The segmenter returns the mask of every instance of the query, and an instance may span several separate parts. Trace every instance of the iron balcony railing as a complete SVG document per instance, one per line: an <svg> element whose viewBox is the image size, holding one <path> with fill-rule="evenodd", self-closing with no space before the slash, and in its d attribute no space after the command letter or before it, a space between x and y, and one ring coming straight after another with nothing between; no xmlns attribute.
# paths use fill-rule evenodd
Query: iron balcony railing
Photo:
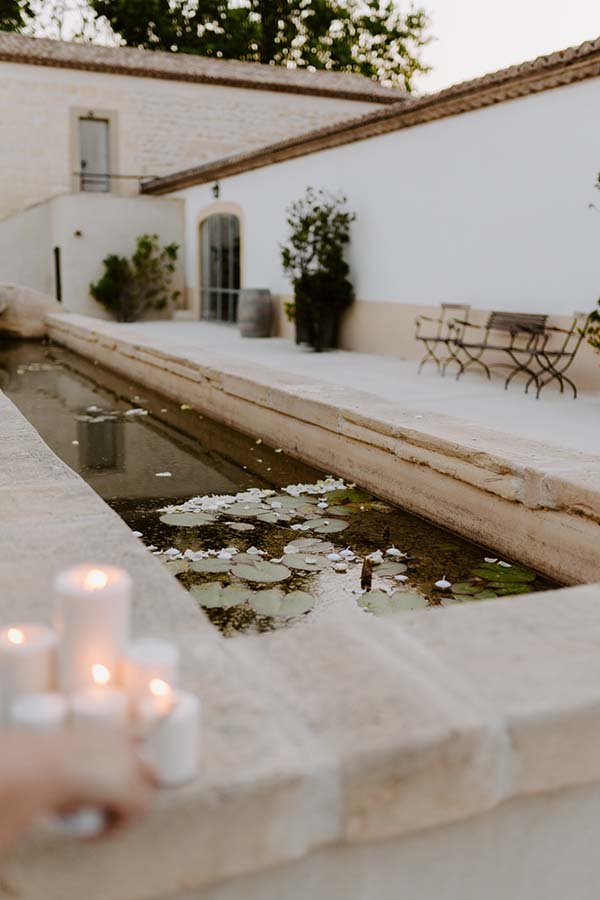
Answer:
<svg viewBox="0 0 600 900"><path fill-rule="evenodd" d="M114 180L134 180L138 182L138 186L141 187L142 183L147 180L151 180L159 176L147 175L148 174L136 175L105 173L94 173L83 170L82 171L72 172L73 176L79 178L79 187L81 191L96 192L110 192L112 187L111 182Z"/></svg>

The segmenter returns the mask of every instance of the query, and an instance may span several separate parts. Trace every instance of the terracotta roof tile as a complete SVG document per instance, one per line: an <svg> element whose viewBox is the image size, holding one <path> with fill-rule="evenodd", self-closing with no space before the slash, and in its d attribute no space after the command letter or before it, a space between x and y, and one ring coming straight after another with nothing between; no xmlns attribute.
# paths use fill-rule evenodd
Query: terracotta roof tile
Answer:
<svg viewBox="0 0 600 900"><path fill-rule="evenodd" d="M146 193L166 193L196 184L208 182L297 157L489 106L600 76L600 38L560 51L450 87L434 94L407 98L402 101L351 119L292 138L283 142L179 172L146 183L141 189Z"/></svg>
<svg viewBox="0 0 600 900"><path fill-rule="evenodd" d="M217 84L237 87L324 96L386 104L396 102L406 93L398 88L390 88L357 74L325 71L313 71L183 54L144 50L126 47L112 47L31 37L0 31L0 61L85 70L164 79Z"/></svg>

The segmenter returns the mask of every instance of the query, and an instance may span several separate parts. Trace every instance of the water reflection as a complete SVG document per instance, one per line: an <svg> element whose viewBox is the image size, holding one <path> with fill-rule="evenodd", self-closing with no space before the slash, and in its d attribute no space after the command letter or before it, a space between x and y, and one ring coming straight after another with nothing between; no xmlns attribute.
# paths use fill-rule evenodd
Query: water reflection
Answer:
<svg viewBox="0 0 600 900"><path fill-rule="evenodd" d="M80 418L77 422L77 436L79 451L79 465L81 470L86 469L100 471L114 470L125 471L125 445L124 422L117 417L100 417Z"/></svg>

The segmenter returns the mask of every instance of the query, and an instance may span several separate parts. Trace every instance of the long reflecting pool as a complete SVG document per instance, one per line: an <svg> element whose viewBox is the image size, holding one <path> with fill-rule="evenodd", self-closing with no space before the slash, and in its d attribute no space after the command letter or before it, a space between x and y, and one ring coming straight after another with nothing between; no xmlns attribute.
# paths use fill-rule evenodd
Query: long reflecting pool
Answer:
<svg viewBox="0 0 600 900"><path fill-rule="evenodd" d="M58 346L34 342L0 344L0 385L51 448L103 497L156 556L193 595L224 634L268 630L350 605L377 616L395 615L407 609L472 602L550 589L558 586L537 573L501 557L490 548L478 546L338 479L335 472L324 473L285 455L270 435L256 440L201 415L189 405L175 403Z"/></svg>

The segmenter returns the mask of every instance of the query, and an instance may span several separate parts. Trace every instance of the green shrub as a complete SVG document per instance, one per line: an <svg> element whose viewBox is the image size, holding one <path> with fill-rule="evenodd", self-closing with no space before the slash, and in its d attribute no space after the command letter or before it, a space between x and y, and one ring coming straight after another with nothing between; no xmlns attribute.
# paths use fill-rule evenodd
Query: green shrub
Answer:
<svg viewBox="0 0 600 900"><path fill-rule="evenodd" d="M333 195L321 190L317 191L309 187L304 197L290 206L287 222L290 229L289 241L281 247L283 268L291 278L294 288L294 302L286 307L286 314L296 322L296 341L310 343L316 350L337 346L341 315L354 299L353 287L348 277L349 267L344 258L345 247L350 241L350 226L357 216L345 209L346 198L342 195Z"/></svg>
<svg viewBox="0 0 600 900"><path fill-rule="evenodd" d="M175 270L179 247L175 242L160 248L158 235L145 234L138 237L136 249L131 259L113 254L108 255L103 261L104 273L96 283L90 285L90 295L121 322L132 322L138 320L146 311L163 309L170 303L175 302L181 292L171 290L172 277Z"/></svg>

